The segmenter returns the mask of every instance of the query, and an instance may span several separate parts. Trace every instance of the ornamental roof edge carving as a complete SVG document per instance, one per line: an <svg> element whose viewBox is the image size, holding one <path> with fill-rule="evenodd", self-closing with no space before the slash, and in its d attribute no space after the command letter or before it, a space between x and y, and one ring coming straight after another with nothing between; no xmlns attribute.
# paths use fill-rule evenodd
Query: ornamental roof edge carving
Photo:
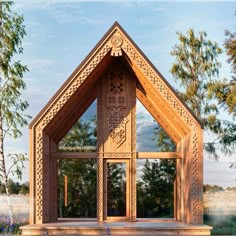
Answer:
<svg viewBox="0 0 236 236"><path fill-rule="evenodd" d="M186 105L180 99L174 90L171 86L153 64L149 60L132 39L119 24L118 22L115 22L107 32L69 77L63 84L56 93L32 121L29 126L32 129L40 125L42 129L47 124L66 102L67 100L93 70L96 66L104 57L108 52L112 56L122 56L123 52L132 60L147 78L155 87L168 102L173 109L180 115L189 126L200 126L202 129L202 125L199 120Z"/></svg>

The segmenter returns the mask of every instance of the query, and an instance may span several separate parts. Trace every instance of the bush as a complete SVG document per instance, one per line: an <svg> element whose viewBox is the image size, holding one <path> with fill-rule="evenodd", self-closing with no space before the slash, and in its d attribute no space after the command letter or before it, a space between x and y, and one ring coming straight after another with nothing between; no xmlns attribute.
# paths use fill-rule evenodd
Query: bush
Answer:
<svg viewBox="0 0 236 236"><path fill-rule="evenodd" d="M206 224L212 226L213 228L211 232L212 235L235 235L236 233L236 215L229 215L225 216L219 215L214 215L204 214L204 224Z"/></svg>
<svg viewBox="0 0 236 236"><path fill-rule="evenodd" d="M24 225L25 225L25 223L21 223L11 224L7 222L0 222L0 235L11 234L15 234L20 235L21 233L20 227Z"/></svg>

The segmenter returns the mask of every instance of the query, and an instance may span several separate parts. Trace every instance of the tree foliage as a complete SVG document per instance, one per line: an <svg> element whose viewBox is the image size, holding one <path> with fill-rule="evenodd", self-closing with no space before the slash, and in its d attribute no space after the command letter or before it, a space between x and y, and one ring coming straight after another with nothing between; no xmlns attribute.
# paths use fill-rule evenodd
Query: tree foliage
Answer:
<svg viewBox="0 0 236 236"><path fill-rule="evenodd" d="M142 172L141 179L137 183L137 203L138 207L137 211L138 217L145 218L167 217L169 218L174 217L174 182L176 175L175 161L173 160L164 159L151 161L147 159Z"/></svg>
<svg viewBox="0 0 236 236"><path fill-rule="evenodd" d="M83 217L96 217L96 182L97 184L96 177L97 172L96 169L96 159L85 159L81 160L71 159L63 159L58 162L58 182L59 180L58 197L59 195L58 202L59 207L58 210L58 217L74 217L78 218ZM68 201L65 205L65 196L64 191L66 183L68 189L67 193ZM65 175L67 178L67 183L65 181Z"/></svg>
<svg viewBox="0 0 236 236"><path fill-rule="evenodd" d="M10 177L8 180L8 185L9 193L12 194L23 194L25 195L29 193L29 182L24 182L26 183L21 184L18 182L14 182ZM6 192L4 184L0 182L0 194L6 194Z"/></svg>
<svg viewBox="0 0 236 236"><path fill-rule="evenodd" d="M107 171L106 175L107 181L107 208L108 206L107 212L108 216L125 216L126 214L126 180L125 176L126 172L123 163L107 163Z"/></svg>
<svg viewBox="0 0 236 236"><path fill-rule="evenodd" d="M21 99L21 93L27 87L23 79L24 73L28 71L27 66L23 65L20 61L16 61L14 56L18 54L18 55L23 53L22 40L26 34L25 27L23 24L23 16L20 16L10 10L14 2L6 1L4 2L0 2L0 179L4 184L7 196L10 194L8 187L9 174L15 173L18 177L22 177L22 163L26 158L24 154L9 154L13 161L9 171L7 171L5 161L6 163L6 154L4 149L5 145L5 141L7 137L11 136L16 139L22 135L20 128L28 124L28 120L29 116L25 116L24 112L28 106L28 102ZM10 203L9 206L9 215L11 219L11 223L13 223L13 218Z"/></svg>
<svg viewBox="0 0 236 236"><path fill-rule="evenodd" d="M96 146L97 142L96 136L97 136L96 122L96 118L94 117L93 119L88 122L80 120L78 120L59 143L59 146L58 144L60 150L72 150L87 151L91 151L90 149Z"/></svg>
<svg viewBox="0 0 236 236"><path fill-rule="evenodd" d="M96 168L96 159L63 159L58 162L58 178L59 182L58 197L59 195L58 202L59 207L58 210L58 217L96 217L96 177L97 173ZM92 121L86 122L79 120L73 126L66 135L59 143L59 149L63 150L65 147L69 147L73 151L78 149L78 146L80 151L90 151L84 147L88 147L96 145L96 127L94 123L96 119L94 118ZM65 205L65 195L64 191L66 186L66 184L68 189L67 193L68 201ZM65 181L65 175L67 178L67 184Z"/></svg>
<svg viewBox="0 0 236 236"><path fill-rule="evenodd" d="M28 124L27 117L23 113L28 106L28 102L21 99L21 91L25 89L26 85L23 79L24 73L28 71L27 66L23 65L20 61L16 61L13 59L14 55L23 53L22 42L23 37L26 35L25 27L23 24L23 16L20 16L10 10L13 2L2 2L0 5L0 23L1 27L0 34L0 100L0 110L1 124L3 131L3 137L8 134L16 138L22 135L22 134L19 128L24 126Z"/></svg>
<svg viewBox="0 0 236 236"><path fill-rule="evenodd" d="M176 149L176 144L174 142L162 127L158 124L154 129L154 136L153 140L155 140L156 148L157 146L157 151L164 152L174 152Z"/></svg>
<svg viewBox="0 0 236 236"><path fill-rule="evenodd" d="M185 35L179 32L177 32L179 44L174 46L171 55L175 57L175 61L171 69L171 73L181 89L177 91L183 101L186 103L203 124L205 130L209 130L216 136L215 140L204 144L205 150L216 159L220 158L217 152L217 144L222 144L220 149L226 153L231 152L227 145L228 145L228 141L222 139L225 133L230 131L232 128L227 121L223 121L218 118L219 110L219 106L216 99L221 93L215 89L221 87L217 85L222 85L222 81L218 79L219 71L221 65L217 57L223 52L217 43L207 39L207 33L203 31L201 32L195 33L193 29L189 29Z"/></svg>
<svg viewBox="0 0 236 236"><path fill-rule="evenodd" d="M203 192L206 193L206 192L213 193L220 192L224 191L224 188L220 186L216 185L211 185L207 184L203 186Z"/></svg>
<svg viewBox="0 0 236 236"><path fill-rule="evenodd" d="M200 32L196 34L192 28L185 35L177 31L179 41L179 45L175 45L171 53L171 55L175 57L175 61L171 69L171 72L175 79L180 86L181 90L178 90L178 93L185 103L190 107L193 112L203 123L205 127L211 129L215 134L219 125L215 115L219 112L217 106L214 102L209 89L209 85L215 77L217 77L219 73L220 63L217 59L222 52L217 43L207 40L207 36L206 32Z"/></svg>
<svg viewBox="0 0 236 236"><path fill-rule="evenodd" d="M232 77L230 80L225 79L214 83L211 83L210 88L215 97L218 101L220 106L232 116L233 120L235 120L236 114L236 33L233 33L226 29L225 34L226 38L224 42L224 47L228 58L227 62L231 65L232 71L231 69ZM236 126L234 122L228 120L223 122L223 133L219 136L217 141L221 144L222 150L226 153L231 153L235 152L236 146ZM235 165L231 165L232 167Z"/></svg>

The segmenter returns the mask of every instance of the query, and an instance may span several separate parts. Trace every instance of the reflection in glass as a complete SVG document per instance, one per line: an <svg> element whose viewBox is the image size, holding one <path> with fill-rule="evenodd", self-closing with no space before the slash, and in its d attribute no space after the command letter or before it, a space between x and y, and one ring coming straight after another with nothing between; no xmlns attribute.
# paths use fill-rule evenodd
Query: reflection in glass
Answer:
<svg viewBox="0 0 236 236"><path fill-rule="evenodd" d="M136 137L136 150L139 152L173 152L176 150L176 146L174 142L171 138L166 132L159 124L154 118L147 110L137 98L136 100L137 104L136 113L136 132L137 130Z"/></svg>
<svg viewBox="0 0 236 236"><path fill-rule="evenodd" d="M58 144L58 150L61 152L96 152L97 148L97 123L96 114L97 100L95 100L79 119L75 123L67 133L61 140Z"/></svg>
<svg viewBox="0 0 236 236"><path fill-rule="evenodd" d="M108 162L107 165L107 212L107 216L126 216L126 163L116 163Z"/></svg>
<svg viewBox="0 0 236 236"><path fill-rule="evenodd" d="M175 189L176 165L174 159L138 159L137 162L137 218L174 218L174 199Z"/></svg>
<svg viewBox="0 0 236 236"><path fill-rule="evenodd" d="M96 197L97 180L96 161L95 159L65 159L61 160L58 160L58 218L96 218L96 210L97 206Z"/></svg>

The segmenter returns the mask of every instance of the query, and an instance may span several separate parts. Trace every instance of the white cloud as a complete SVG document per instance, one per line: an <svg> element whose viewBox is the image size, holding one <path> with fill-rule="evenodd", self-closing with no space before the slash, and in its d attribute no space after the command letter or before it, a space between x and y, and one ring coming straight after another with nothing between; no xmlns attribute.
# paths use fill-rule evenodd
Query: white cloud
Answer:
<svg viewBox="0 0 236 236"><path fill-rule="evenodd" d="M17 11L22 10L27 11L25 10L31 9L29 10L36 9L41 9L41 10L50 8L51 6L55 4L55 2L53 1L37 1L33 2L29 0L28 1L24 0L23 1L19 0L15 0L15 3L13 7L13 10Z"/></svg>
<svg viewBox="0 0 236 236"><path fill-rule="evenodd" d="M48 66L53 64L54 62L54 60L48 59L32 58L30 59L25 59L24 62L28 66L29 70L38 70L45 69L45 67L49 67Z"/></svg>
<svg viewBox="0 0 236 236"><path fill-rule="evenodd" d="M68 2L60 1L42 1L38 2L38 1L34 2L24 1L25 2L18 1L15 6L15 10L27 11L28 10L36 10L45 11L55 20L59 23L72 23L90 24L97 25L103 23L103 21L99 19L92 17L93 16L88 17L86 12L81 11L80 3L83 3L80 1L66 1ZM39 25L34 26L35 23L31 23L30 25L37 29L37 28L41 29ZM45 35L45 29L43 29L44 33ZM38 31L36 35L39 35Z"/></svg>
<svg viewBox="0 0 236 236"><path fill-rule="evenodd" d="M155 10L153 11L160 12L168 12L168 9L163 7L158 7L153 9Z"/></svg>

